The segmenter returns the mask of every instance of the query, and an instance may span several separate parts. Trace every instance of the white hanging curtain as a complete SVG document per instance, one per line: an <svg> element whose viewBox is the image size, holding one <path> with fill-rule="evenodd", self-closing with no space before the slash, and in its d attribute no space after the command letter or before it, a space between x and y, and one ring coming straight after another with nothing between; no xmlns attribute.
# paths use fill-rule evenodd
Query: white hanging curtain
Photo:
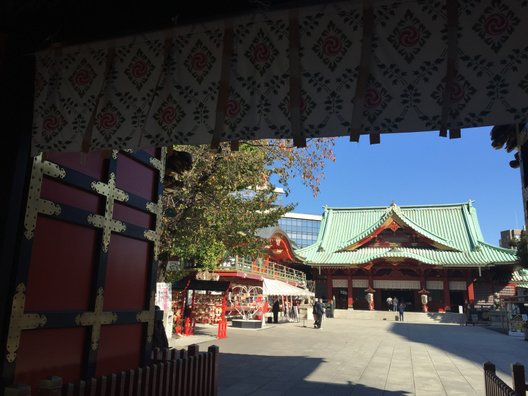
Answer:
<svg viewBox="0 0 528 396"><path fill-rule="evenodd" d="M348 135L356 141L361 133L370 134L372 144L379 142L379 133L441 130L442 135L459 136L460 128L519 123L526 120L528 108L528 2L519 0L439 1L424 0L388 1L378 0L328 3L291 10L262 13L105 41L43 51L36 55L35 92L33 122L33 152L159 147L174 144L215 144L223 140L248 140L266 138L294 138L299 146L305 138Z"/></svg>

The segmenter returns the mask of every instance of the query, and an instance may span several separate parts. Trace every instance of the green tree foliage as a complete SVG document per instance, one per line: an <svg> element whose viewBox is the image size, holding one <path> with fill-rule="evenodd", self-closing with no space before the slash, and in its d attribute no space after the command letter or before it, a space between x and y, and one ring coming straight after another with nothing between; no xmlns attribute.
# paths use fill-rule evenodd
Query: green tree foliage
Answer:
<svg viewBox="0 0 528 396"><path fill-rule="evenodd" d="M519 154L517 151L519 149L518 134L519 130L523 129L523 124L509 124L507 125L498 125L493 127L490 133L491 144L494 149L499 150L504 148L508 153L515 151L514 155L514 159L510 161L509 165L513 168L519 168L520 164L519 159Z"/></svg>
<svg viewBox="0 0 528 396"><path fill-rule="evenodd" d="M528 236L527 232L523 230L522 232L521 230L521 235L519 240L516 245L517 251L517 255L519 263L523 268L528 268Z"/></svg>
<svg viewBox="0 0 528 396"><path fill-rule="evenodd" d="M293 209L294 205L276 206L277 193L270 180L275 175L284 189L288 192L288 180L297 176L301 177L305 185L317 194L325 161L334 159L332 149L333 139L325 139L325 141L314 141L303 149L293 148L290 142L282 140L272 141L257 141L241 144L238 151L231 151L228 144L223 144L218 152L211 152L208 146L175 146L174 149L189 152L193 159L192 168L175 175L173 180L166 180L166 185L171 187L164 192L163 199L165 211L160 271L159 279L165 277L164 264L169 257L198 267L213 269L227 257L235 255L257 257L262 255L268 242L256 235L258 229L275 225L280 217Z"/></svg>

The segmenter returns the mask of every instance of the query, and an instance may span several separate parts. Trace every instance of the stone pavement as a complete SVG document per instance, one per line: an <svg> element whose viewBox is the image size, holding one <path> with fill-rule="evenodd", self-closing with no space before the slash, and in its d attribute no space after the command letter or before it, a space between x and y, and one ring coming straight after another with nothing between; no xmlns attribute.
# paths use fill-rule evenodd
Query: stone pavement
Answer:
<svg viewBox="0 0 528 396"><path fill-rule="evenodd" d="M484 328L442 324L404 323L344 318L324 319L323 329L313 329L309 321L306 328L300 323L283 323L259 331L228 328L228 338L212 340L215 328L203 330L201 335L187 343L198 342L202 351L214 343L220 347L220 367L219 394L228 396L249 395L304 395L366 395L485 395L482 364L489 360L496 364L498 373L511 386L510 364L517 361L528 367L528 343L524 338L512 337ZM179 346L184 346L186 340L182 340Z"/></svg>

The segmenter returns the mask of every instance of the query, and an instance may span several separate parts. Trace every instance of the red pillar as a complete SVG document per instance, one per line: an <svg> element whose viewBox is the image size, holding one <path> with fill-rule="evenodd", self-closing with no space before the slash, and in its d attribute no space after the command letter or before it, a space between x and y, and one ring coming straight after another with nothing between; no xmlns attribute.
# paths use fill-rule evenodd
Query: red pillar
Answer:
<svg viewBox="0 0 528 396"><path fill-rule="evenodd" d="M333 296L333 292L332 287L333 287L332 280L332 274L330 270L329 270L327 274L327 296L328 302L332 301Z"/></svg>
<svg viewBox="0 0 528 396"><path fill-rule="evenodd" d="M373 283L372 274L371 270L369 270L368 275L368 280L369 284L368 289L373 290L374 290ZM375 311L375 300L373 297L371 302L369 302L369 310L373 311L374 309Z"/></svg>
<svg viewBox="0 0 528 396"><path fill-rule="evenodd" d="M474 291L474 284L472 280L468 280L467 289L468 300L470 304L474 304L474 298L475 300Z"/></svg>
<svg viewBox="0 0 528 396"><path fill-rule="evenodd" d="M347 304L349 308L353 308L353 299L352 290L353 292L352 285L352 278L350 274L348 277L348 299Z"/></svg>
<svg viewBox="0 0 528 396"><path fill-rule="evenodd" d="M469 303L470 304L474 304L475 297L474 292L474 280L473 273L471 269L467 269L467 299Z"/></svg>
<svg viewBox="0 0 528 396"><path fill-rule="evenodd" d="M447 269L444 269L443 289L444 297L444 309L445 311L450 310L451 306L450 300L449 285L448 273Z"/></svg>
<svg viewBox="0 0 528 396"><path fill-rule="evenodd" d="M420 293L420 298L422 305L422 311L427 313L428 311L428 297L426 292L426 280L425 269L422 269L421 274L420 284L421 286L420 291L423 293ZM425 300L423 300L425 298L421 295L426 295Z"/></svg>

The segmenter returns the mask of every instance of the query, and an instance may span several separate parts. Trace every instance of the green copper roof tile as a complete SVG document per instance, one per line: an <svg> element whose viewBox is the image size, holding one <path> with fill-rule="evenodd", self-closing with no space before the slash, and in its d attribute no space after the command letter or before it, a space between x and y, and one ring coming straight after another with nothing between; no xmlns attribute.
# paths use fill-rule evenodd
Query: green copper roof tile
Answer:
<svg viewBox="0 0 528 396"><path fill-rule="evenodd" d="M514 250L504 249L488 244L483 240L475 209L470 202L458 204L436 205L374 207L356 208L332 208L326 207L317 242L310 246L295 251L297 255L304 258L306 264L316 266L336 266L364 264L379 259L413 259L427 264L445 266L487 266L499 264L514 264L517 258ZM360 247L352 251L341 250L367 237L381 225L393 212L410 228L432 240L452 249L450 250L439 250L432 248L419 248L399 247L395 248L375 247Z"/></svg>

